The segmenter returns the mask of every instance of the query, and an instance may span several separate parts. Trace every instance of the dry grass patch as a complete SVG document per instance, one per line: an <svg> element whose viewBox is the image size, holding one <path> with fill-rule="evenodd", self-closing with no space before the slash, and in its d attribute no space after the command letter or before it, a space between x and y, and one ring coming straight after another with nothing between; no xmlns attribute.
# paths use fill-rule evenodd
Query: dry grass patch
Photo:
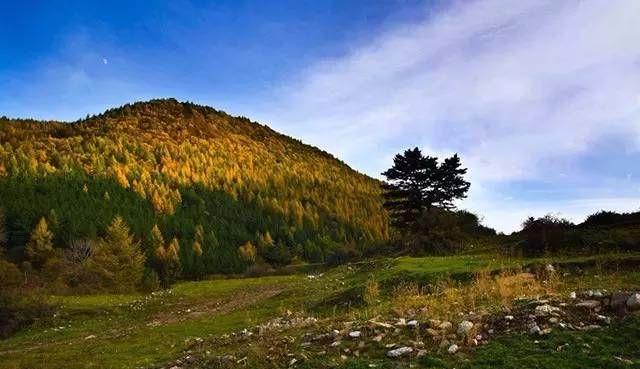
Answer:
<svg viewBox="0 0 640 369"><path fill-rule="evenodd" d="M488 269L477 273L471 283L463 283L449 279L445 279L435 284L430 291L415 284L406 284L396 287L393 292L392 303L392 309L399 315L415 313L431 318L451 320L463 313L485 311L490 312L503 310L510 307L515 299L522 298L531 298L554 293L559 283L559 278L554 276L553 282L548 278L542 280L534 274L514 271L503 270L499 275L492 275Z"/></svg>

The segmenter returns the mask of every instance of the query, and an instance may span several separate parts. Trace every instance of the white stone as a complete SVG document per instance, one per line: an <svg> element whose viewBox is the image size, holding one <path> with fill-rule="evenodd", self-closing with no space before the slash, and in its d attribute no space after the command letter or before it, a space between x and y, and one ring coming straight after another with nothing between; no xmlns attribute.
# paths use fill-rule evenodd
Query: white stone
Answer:
<svg viewBox="0 0 640 369"><path fill-rule="evenodd" d="M594 292L593 290L593 296L596 297L600 298L603 297L603 293L599 290L595 290Z"/></svg>
<svg viewBox="0 0 640 369"><path fill-rule="evenodd" d="M472 322L466 320L459 323L457 333L461 335L466 335L470 332L474 325Z"/></svg>
<svg viewBox="0 0 640 369"><path fill-rule="evenodd" d="M406 323L407 325L408 326L413 327L417 327L419 324L417 320L411 320Z"/></svg>
<svg viewBox="0 0 640 369"><path fill-rule="evenodd" d="M359 338L361 335L361 331L353 331L349 333L349 337L354 338Z"/></svg>
<svg viewBox="0 0 640 369"><path fill-rule="evenodd" d="M531 326L529 330L529 334L540 334L541 332L541 330L537 324L535 324Z"/></svg>
<svg viewBox="0 0 640 369"><path fill-rule="evenodd" d="M394 358L396 358L413 352L413 348L406 346L404 346L399 348L391 350L387 352L387 357Z"/></svg>
<svg viewBox="0 0 640 369"><path fill-rule="evenodd" d="M457 344L453 344L449 346L448 350L447 350L449 354L455 354L459 349L459 348Z"/></svg>
<svg viewBox="0 0 640 369"><path fill-rule="evenodd" d="M575 291L571 291L573 292L570 292L569 297L571 299L576 299L577 297L577 295Z"/></svg>

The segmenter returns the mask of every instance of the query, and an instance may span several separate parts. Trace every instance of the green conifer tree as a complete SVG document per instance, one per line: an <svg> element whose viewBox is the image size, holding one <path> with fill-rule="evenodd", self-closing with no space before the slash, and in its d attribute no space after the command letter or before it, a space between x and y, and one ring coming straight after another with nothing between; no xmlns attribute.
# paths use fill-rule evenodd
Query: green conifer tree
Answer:
<svg viewBox="0 0 640 369"><path fill-rule="evenodd" d="M140 284L143 274L145 257L139 247L138 243L134 241L125 222L120 217L116 217L108 228L105 237L100 239L97 243L94 253L89 262L89 269L96 275L101 287L109 291L116 292L130 292Z"/></svg>

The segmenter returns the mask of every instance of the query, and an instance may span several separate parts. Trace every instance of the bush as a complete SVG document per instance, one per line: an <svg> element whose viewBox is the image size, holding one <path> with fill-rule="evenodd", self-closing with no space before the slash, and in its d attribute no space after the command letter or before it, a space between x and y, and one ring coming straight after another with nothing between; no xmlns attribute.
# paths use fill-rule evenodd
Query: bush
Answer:
<svg viewBox="0 0 640 369"><path fill-rule="evenodd" d="M28 326L35 320L39 318L51 315L53 310L51 306L45 303L43 298L34 291L23 287L24 276L17 266L3 259L0 259L0 339L5 338L24 327Z"/></svg>
<svg viewBox="0 0 640 369"><path fill-rule="evenodd" d="M19 287L23 280L23 276L22 274L16 265L5 260L0 258L0 291L3 291Z"/></svg>
<svg viewBox="0 0 640 369"><path fill-rule="evenodd" d="M408 234L405 239L405 243L411 252L418 255L425 254L432 254L441 255L458 252L462 250L464 246L465 236L460 227L460 220L456 213L449 211L437 209L433 209L429 211L425 211L417 222L417 227L414 233Z"/></svg>
<svg viewBox="0 0 640 369"><path fill-rule="evenodd" d="M574 249L580 241L576 239L571 240L571 230L573 225L570 221L550 215L545 216L537 219L532 217L528 218L523 224L522 234L524 235L523 251L523 255L529 257L557 253L563 249L568 249L573 245Z"/></svg>
<svg viewBox="0 0 640 369"><path fill-rule="evenodd" d="M30 292L25 293L17 293L10 295L4 293L0 293L0 339L5 338L18 331L29 326L34 322L39 319L51 317L55 310L53 306L45 302L44 298L36 293Z"/></svg>
<svg viewBox="0 0 640 369"><path fill-rule="evenodd" d="M350 259L349 255L346 250L340 249L331 252L327 257L325 263L329 266L336 266L344 264L346 264Z"/></svg>

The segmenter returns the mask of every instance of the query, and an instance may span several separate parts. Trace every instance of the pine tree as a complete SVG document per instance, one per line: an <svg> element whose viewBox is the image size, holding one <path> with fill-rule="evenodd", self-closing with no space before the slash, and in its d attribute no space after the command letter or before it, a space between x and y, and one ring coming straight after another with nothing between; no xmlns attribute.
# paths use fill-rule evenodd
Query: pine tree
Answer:
<svg viewBox="0 0 640 369"><path fill-rule="evenodd" d="M444 160L443 164L438 164L438 158L425 155L416 147L394 157L394 166L381 174L387 178L387 182L382 184L386 201L384 205L389 211L394 225L401 229L412 229L425 210L429 211L433 208L449 210L453 207L453 201L465 197L470 185L463 177L467 170L461 167L461 163L457 154Z"/></svg>
<svg viewBox="0 0 640 369"><path fill-rule="evenodd" d="M88 269L96 276L101 288L114 292L129 292L135 289L141 282L143 274L145 258L138 244L129 233L129 229L125 222L120 217L116 217L109 226L104 237L98 241L94 252L88 263Z"/></svg>
<svg viewBox="0 0 640 369"><path fill-rule="evenodd" d="M54 256L55 252L53 248L53 234L49 231L47 222L44 217L42 217L32 232L31 236L26 248L27 256L34 267L39 268L43 266L48 260Z"/></svg>

